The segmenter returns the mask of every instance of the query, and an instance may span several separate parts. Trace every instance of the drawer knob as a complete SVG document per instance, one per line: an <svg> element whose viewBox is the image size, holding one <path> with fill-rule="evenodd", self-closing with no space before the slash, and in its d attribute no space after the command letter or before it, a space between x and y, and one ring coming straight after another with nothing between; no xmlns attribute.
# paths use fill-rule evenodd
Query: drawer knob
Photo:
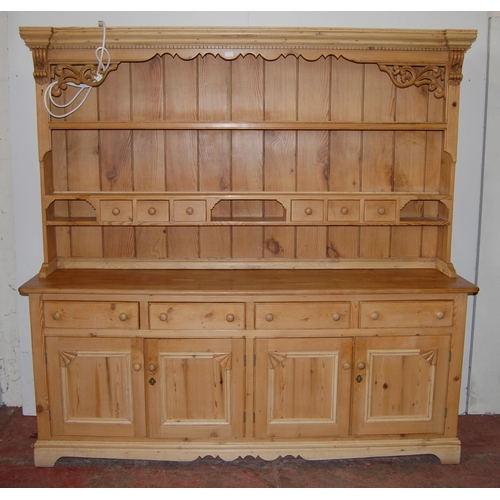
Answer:
<svg viewBox="0 0 500 500"><path fill-rule="evenodd" d="M128 318L127 314L123 313L122 312L119 316L120 321L126 321Z"/></svg>
<svg viewBox="0 0 500 500"><path fill-rule="evenodd" d="M342 215L346 215L350 212L349 211L347 207L342 207L340 211L340 212Z"/></svg>
<svg viewBox="0 0 500 500"><path fill-rule="evenodd" d="M117 207L116 207L112 209L112 214L116 216L120 214L120 209Z"/></svg>
<svg viewBox="0 0 500 500"><path fill-rule="evenodd" d="M338 313L334 313L332 316L333 321L339 321L340 319L340 314Z"/></svg>
<svg viewBox="0 0 500 500"><path fill-rule="evenodd" d="M53 318L53 319L57 321L58 320L61 318L61 314L59 312L55 312L55 314L54 312L52 316Z"/></svg>
<svg viewBox="0 0 500 500"><path fill-rule="evenodd" d="M235 318L233 314L227 314L226 317L227 322L233 322Z"/></svg>
<svg viewBox="0 0 500 500"><path fill-rule="evenodd" d="M156 209L153 207L152 207L148 209L148 214L152 216L154 216L156 213Z"/></svg>
<svg viewBox="0 0 500 500"><path fill-rule="evenodd" d="M377 211L379 215L384 215L386 211L384 207L379 207Z"/></svg>
<svg viewBox="0 0 500 500"><path fill-rule="evenodd" d="M141 365L137 363L133 365L134 372L135 371L140 371L141 369Z"/></svg>
<svg viewBox="0 0 500 500"><path fill-rule="evenodd" d="M160 321L165 322L167 321L168 317L169 316L165 313L161 313L159 316Z"/></svg>
<svg viewBox="0 0 500 500"><path fill-rule="evenodd" d="M193 215L194 213L194 209L191 207L187 207L185 211L187 215Z"/></svg>
<svg viewBox="0 0 500 500"><path fill-rule="evenodd" d="M311 215L313 212L312 208L310 207L306 207L304 211L306 215Z"/></svg>
<svg viewBox="0 0 500 500"><path fill-rule="evenodd" d="M153 363L149 363L151 364L148 364L147 368L149 372L155 372L156 370L156 365Z"/></svg>
<svg viewBox="0 0 500 500"><path fill-rule="evenodd" d="M266 314L265 318L267 322L271 322L275 319L274 318L273 314L269 313L267 314Z"/></svg>
<svg viewBox="0 0 500 500"><path fill-rule="evenodd" d="M349 370L351 368L351 364L347 362L343 364L343 369L345 370Z"/></svg>
<svg viewBox="0 0 500 500"><path fill-rule="evenodd" d="M365 364L363 362L359 362L361 363L358 363L357 367L359 370L363 370L365 368Z"/></svg>
<svg viewBox="0 0 500 500"><path fill-rule="evenodd" d="M378 320L379 318L379 314L376 312L375 312L371 314L371 319L374 320Z"/></svg>
<svg viewBox="0 0 500 500"><path fill-rule="evenodd" d="M445 315L445 313L441 311L439 311L436 315L437 318L439 319L443 319Z"/></svg>

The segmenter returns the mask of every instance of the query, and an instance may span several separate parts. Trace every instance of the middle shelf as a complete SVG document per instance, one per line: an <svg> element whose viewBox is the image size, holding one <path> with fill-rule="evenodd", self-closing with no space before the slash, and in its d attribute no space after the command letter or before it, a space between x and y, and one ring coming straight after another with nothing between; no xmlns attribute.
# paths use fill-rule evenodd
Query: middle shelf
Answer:
<svg viewBox="0 0 500 500"><path fill-rule="evenodd" d="M452 199L449 195L422 193L389 193L273 192L176 192L163 193L111 192L63 192L43 196L46 224L55 226L76 225L87 226L124 225L134 226L203 225L349 225L420 225L443 226L449 225Z"/></svg>

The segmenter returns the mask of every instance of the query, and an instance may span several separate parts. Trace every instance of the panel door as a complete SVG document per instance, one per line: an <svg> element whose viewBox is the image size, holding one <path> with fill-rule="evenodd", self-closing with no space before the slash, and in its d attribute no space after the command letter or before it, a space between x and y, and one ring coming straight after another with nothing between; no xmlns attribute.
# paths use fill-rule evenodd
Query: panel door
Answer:
<svg viewBox="0 0 500 500"><path fill-rule="evenodd" d="M256 437L298 438L303 437L339 437L348 435L350 402L352 339L310 338L293 338L288 339L257 339L256 344L256 418Z"/></svg>
<svg viewBox="0 0 500 500"><path fill-rule="evenodd" d="M49 337L46 341L47 347L47 367L51 416L51 430L53 435L98 436L113 436L120 437L143 436L145 432L144 380L142 342L134 339L113 339Z"/></svg>
<svg viewBox="0 0 500 500"><path fill-rule="evenodd" d="M239 437L243 435L245 386L244 381L244 341L240 339L146 339L147 399L150 437L177 438L186 440Z"/></svg>
<svg viewBox="0 0 500 500"><path fill-rule="evenodd" d="M444 428L450 341L448 336L418 336L413 337L378 337L356 339L354 362L353 403L353 435L382 434L442 433Z"/></svg>

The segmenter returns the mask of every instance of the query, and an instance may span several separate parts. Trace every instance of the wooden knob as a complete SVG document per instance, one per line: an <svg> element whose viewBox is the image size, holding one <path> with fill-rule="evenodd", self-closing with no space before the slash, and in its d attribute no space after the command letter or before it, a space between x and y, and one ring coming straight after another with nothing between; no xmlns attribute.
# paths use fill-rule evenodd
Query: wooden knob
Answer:
<svg viewBox="0 0 500 500"><path fill-rule="evenodd" d="M135 371L140 371L141 369L141 365L137 363L133 365L134 372Z"/></svg>
<svg viewBox="0 0 500 500"><path fill-rule="evenodd" d="M117 207L116 207L112 209L112 214L116 216L120 214L120 209Z"/></svg>
<svg viewBox="0 0 500 500"><path fill-rule="evenodd" d="M265 318L267 322L272 322L274 318L273 314L269 313L267 314L266 314Z"/></svg>
<svg viewBox="0 0 500 500"><path fill-rule="evenodd" d="M159 316L160 321L165 322L167 321L168 317L169 316L165 313L161 313Z"/></svg>
<svg viewBox="0 0 500 500"><path fill-rule="evenodd" d="M152 207L148 209L148 214L152 216L154 216L156 213L156 209L153 207Z"/></svg>
<svg viewBox="0 0 500 500"><path fill-rule="evenodd" d="M126 321L128 318L127 314L123 313L122 312L119 316L119 319L122 321Z"/></svg>
<svg viewBox="0 0 500 500"><path fill-rule="evenodd" d="M333 321L339 321L340 319L340 314L338 313L334 313L332 316Z"/></svg>
<svg viewBox="0 0 500 500"><path fill-rule="evenodd" d="M436 315L438 319L443 319L445 315L444 312L440 311L436 314Z"/></svg>
<svg viewBox="0 0 500 500"><path fill-rule="evenodd" d="M361 370L363 370L365 368L365 364L363 362L359 362L361 363L358 363L357 368Z"/></svg>
<svg viewBox="0 0 500 500"><path fill-rule="evenodd" d="M311 215L313 211L311 207L306 207L304 211L306 215Z"/></svg>
<svg viewBox="0 0 500 500"><path fill-rule="evenodd" d="M185 212L186 212L187 215L193 215L194 211L195 210L191 207L187 207Z"/></svg>
<svg viewBox="0 0 500 500"><path fill-rule="evenodd" d="M227 314L226 317L227 322L233 322L235 318L233 314Z"/></svg>
<svg viewBox="0 0 500 500"><path fill-rule="evenodd" d="M342 207L340 211L341 214L343 215L347 215L349 211L347 207Z"/></svg>
<svg viewBox="0 0 500 500"><path fill-rule="evenodd" d="M156 369L156 365L153 363L149 363L151 364L148 364L147 368L149 372L154 372Z"/></svg>
<svg viewBox="0 0 500 500"><path fill-rule="evenodd" d="M384 207L379 207L377 211L379 215L384 215L386 211Z"/></svg>
<svg viewBox="0 0 500 500"><path fill-rule="evenodd" d="M347 362L343 364L343 369L345 370L349 370L351 368L351 364Z"/></svg>
<svg viewBox="0 0 500 500"><path fill-rule="evenodd" d="M54 312L52 316L55 321L56 319L56 321L60 319L61 318L61 314L58 312Z"/></svg>
<svg viewBox="0 0 500 500"><path fill-rule="evenodd" d="M375 312L371 314L371 319L374 320L378 320L379 318L379 314L376 312Z"/></svg>

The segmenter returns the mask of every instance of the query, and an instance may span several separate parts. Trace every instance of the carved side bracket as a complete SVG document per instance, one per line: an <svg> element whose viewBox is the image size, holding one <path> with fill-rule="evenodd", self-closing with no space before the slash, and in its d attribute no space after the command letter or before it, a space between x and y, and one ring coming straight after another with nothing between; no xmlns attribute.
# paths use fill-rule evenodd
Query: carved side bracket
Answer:
<svg viewBox="0 0 500 500"><path fill-rule="evenodd" d="M429 91L433 93L436 98L444 98L445 69L443 67L435 66L415 67L407 65L398 65L390 66L378 64L380 70L386 72L389 76L394 84L399 88L407 88L413 85L417 87L424 85L429 85Z"/></svg>
<svg viewBox="0 0 500 500"><path fill-rule="evenodd" d="M32 55L33 59L34 69L33 75L35 79L36 83L42 85L48 82L49 77L48 51L47 47L34 47L32 50Z"/></svg>
<svg viewBox="0 0 500 500"><path fill-rule="evenodd" d="M455 86L459 85L463 79L462 68L465 52L464 50L456 50L451 52L450 53L450 60L449 65L450 69L449 78L449 84Z"/></svg>

